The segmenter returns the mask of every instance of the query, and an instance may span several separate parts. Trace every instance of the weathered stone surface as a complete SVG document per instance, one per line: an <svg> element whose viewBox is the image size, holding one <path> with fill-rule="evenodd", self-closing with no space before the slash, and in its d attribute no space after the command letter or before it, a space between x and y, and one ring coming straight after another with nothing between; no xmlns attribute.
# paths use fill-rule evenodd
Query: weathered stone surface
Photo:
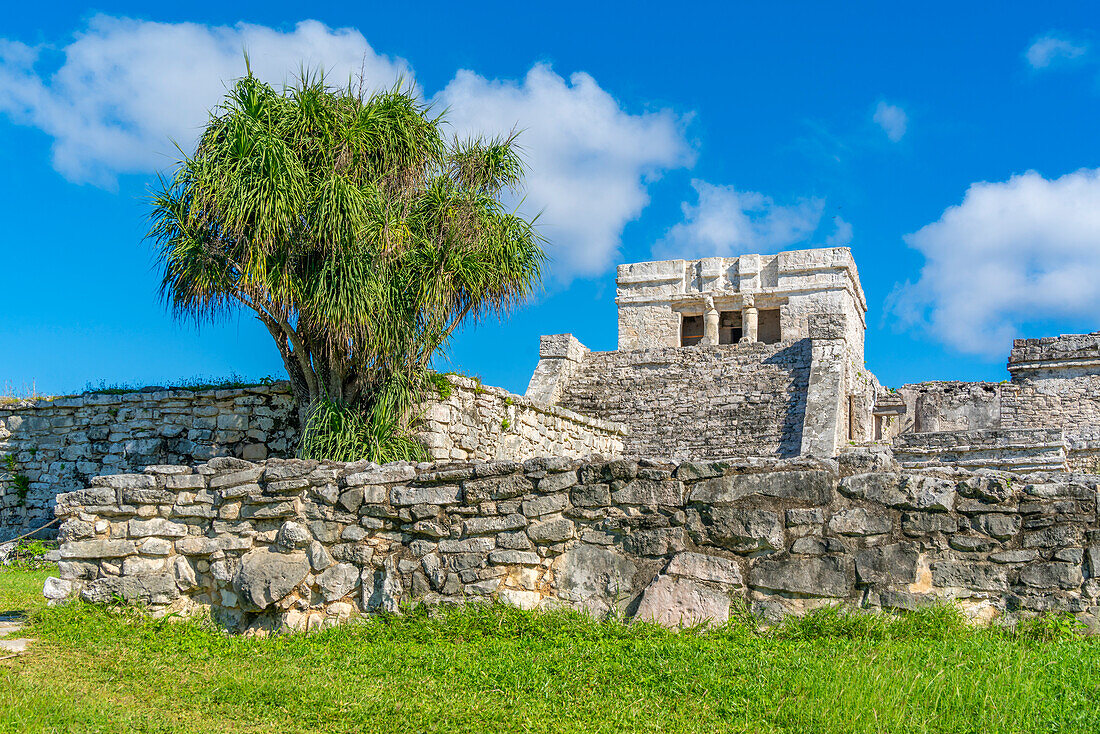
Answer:
<svg viewBox="0 0 1100 734"><path fill-rule="evenodd" d="M168 603L179 597L180 593L172 574L158 574L160 575L120 577L116 576L99 578L86 584L81 593L81 598L86 602L98 604L112 603L120 599L127 603L158 604Z"/></svg>
<svg viewBox="0 0 1100 734"><path fill-rule="evenodd" d="M310 570L310 565L305 553L300 552L288 553L279 553L264 549L256 549L242 556L240 568L234 580L234 588L240 597L259 609L264 609L286 596L302 581Z"/></svg>
<svg viewBox="0 0 1100 734"><path fill-rule="evenodd" d="M1050 563L1035 563L1025 566L1020 572L1019 578L1021 583L1030 587L1046 589L1078 589L1084 581L1082 570L1079 564L1061 562L1052 562Z"/></svg>
<svg viewBox="0 0 1100 734"><path fill-rule="evenodd" d="M286 521L281 525L275 542L280 546L285 549L291 550L305 547L311 543L313 539L308 529L299 523L291 521Z"/></svg>
<svg viewBox="0 0 1100 734"><path fill-rule="evenodd" d="M799 500L815 504L825 504L832 500L836 479L830 471L780 471L749 474L733 474L698 482L690 492L689 502L714 505L732 503L754 495Z"/></svg>
<svg viewBox="0 0 1100 734"><path fill-rule="evenodd" d="M446 505L459 503L462 495L462 489L457 485L429 485L427 486L396 486L391 491L390 497L393 504L402 506L422 504L435 505Z"/></svg>
<svg viewBox="0 0 1100 734"><path fill-rule="evenodd" d="M536 553L517 550L504 549L500 549L489 552L489 561L494 564L511 565L539 565L541 560L539 555Z"/></svg>
<svg viewBox="0 0 1100 734"><path fill-rule="evenodd" d="M334 601L350 594L360 584L360 569L352 564L340 563L332 566L319 575L317 579L323 597L326 602Z"/></svg>
<svg viewBox="0 0 1100 734"><path fill-rule="evenodd" d="M705 624L720 625L728 621L731 602L727 593L706 586L690 579L659 575L644 591L636 613L636 618L645 621L653 621L667 627L692 627Z"/></svg>
<svg viewBox="0 0 1100 734"><path fill-rule="evenodd" d="M887 584L906 585L916 582L919 547L913 543L899 543L865 549L857 554L855 560L856 577L858 582L872 585Z"/></svg>
<svg viewBox="0 0 1100 734"><path fill-rule="evenodd" d="M148 520L133 519L129 521L129 536L139 538L150 536L171 537L180 538L188 535L188 526L184 524L175 522L161 518L155 518Z"/></svg>
<svg viewBox="0 0 1100 734"><path fill-rule="evenodd" d="M60 550L61 558L68 559L118 558L136 554L137 550L135 543L129 540L94 540L92 541L82 541L65 543Z"/></svg>
<svg viewBox="0 0 1100 734"><path fill-rule="evenodd" d="M467 520L463 525L464 530L467 535L477 535L521 529L527 526L527 518L520 514L512 514L507 516L500 516Z"/></svg>
<svg viewBox="0 0 1100 734"><path fill-rule="evenodd" d="M875 513L863 508L852 508L837 512L830 518L829 527L832 531L841 535L863 536L887 533L892 529L892 524L888 516L884 513Z"/></svg>
<svg viewBox="0 0 1100 734"><path fill-rule="evenodd" d="M43 589L43 596L48 602L55 603L67 599L72 593L72 581L49 576L45 581Z"/></svg>
<svg viewBox="0 0 1100 734"><path fill-rule="evenodd" d="M610 550L587 544L579 544L556 559L553 565L554 575L554 585L559 597L579 604L588 609L598 612L605 611L626 598L632 590L632 579L637 567L632 561Z"/></svg>
<svg viewBox="0 0 1100 734"><path fill-rule="evenodd" d="M612 493L612 501L617 504L628 505L641 505L648 506L665 505L680 506L683 502L684 487L681 482L674 480L659 481L644 479L634 479L618 490Z"/></svg>
<svg viewBox="0 0 1100 734"><path fill-rule="evenodd" d="M834 557L811 557L771 559L764 558L755 560L750 569L750 587L783 592L807 596L841 598L849 596L851 588L845 559Z"/></svg>
<svg viewBox="0 0 1100 734"><path fill-rule="evenodd" d="M746 509L718 506L711 509L708 516L704 514L702 523L693 526L693 531L701 538L705 538L711 543L737 552L746 553L764 550L778 550L784 547L783 524L778 513L768 510Z"/></svg>
<svg viewBox="0 0 1100 734"><path fill-rule="evenodd" d="M663 572L668 575L684 576L702 581L708 581L729 586L740 587L743 583L740 568L736 561L723 557L690 552L682 552L673 557Z"/></svg>
<svg viewBox="0 0 1100 734"><path fill-rule="evenodd" d="M903 509L950 512L955 508L956 488L953 482L941 478L913 475L903 475L896 473L867 473L847 477L841 482L840 491L844 494Z"/></svg>
<svg viewBox="0 0 1100 734"><path fill-rule="evenodd" d="M565 541L573 537L574 531L574 523L566 518L555 518L530 525L527 530L529 537L537 543L549 543Z"/></svg>
<svg viewBox="0 0 1100 734"><path fill-rule="evenodd" d="M1005 568L1001 566L977 563L946 561L939 561L931 563L932 578L933 584L938 587L955 587L979 591L1002 591L1007 589L1007 580Z"/></svg>

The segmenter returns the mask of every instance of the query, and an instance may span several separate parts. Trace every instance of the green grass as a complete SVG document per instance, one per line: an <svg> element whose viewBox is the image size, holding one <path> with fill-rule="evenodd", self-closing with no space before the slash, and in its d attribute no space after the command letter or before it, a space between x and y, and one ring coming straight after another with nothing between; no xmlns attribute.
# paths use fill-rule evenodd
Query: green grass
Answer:
<svg viewBox="0 0 1100 734"><path fill-rule="evenodd" d="M234 374L227 377L213 378L203 376L174 380L159 386L165 389L173 390L202 391L224 389L234 389L246 387L266 386L274 384L279 378L267 376L257 380L245 378ZM88 382L83 394L103 394L118 395L131 393L139 391L148 386L132 383L110 383L102 380L97 383Z"/></svg>
<svg viewBox="0 0 1100 734"><path fill-rule="evenodd" d="M458 609L433 619L421 613L346 626L316 634L257 639L229 636L196 622L152 621L77 604L46 610L35 597L46 573L0 573L0 609L31 608L30 634L38 639L29 655L0 663L0 731L457 732L1092 732L1100 730L1100 642L1052 624L1042 635L964 629L953 610L941 608L899 620L827 611L762 633L741 622L714 632L671 633L649 625L593 622L575 614L522 612L496 607Z"/></svg>

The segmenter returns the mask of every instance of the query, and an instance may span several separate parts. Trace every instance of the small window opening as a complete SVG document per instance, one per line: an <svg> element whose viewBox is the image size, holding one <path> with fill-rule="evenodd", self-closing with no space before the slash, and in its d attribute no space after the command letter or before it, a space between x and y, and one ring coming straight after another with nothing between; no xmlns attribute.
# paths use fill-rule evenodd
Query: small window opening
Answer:
<svg viewBox="0 0 1100 734"><path fill-rule="evenodd" d="M883 417L876 415L874 418L874 440L879 441L883 440Z"/></svg>
<svg viewBox="0 0 1100 734"><path fill-rule="evenodd" d="M684 315L682 319L681 336L681 346L693 346L698 344L704 336L704 323L702 315L696 315L692 316Z"/></svg>
<svg viewBox="0 0 1100 734"><path fill-rule="evenodd" d="M719 324L719 344L735 344L739 342L743 334L741 315L739 311L726 311L720 313Z"/></svg>
<svg viewBox="0 0 1100 734"><path fill-rule="evenodd" d="M766 344L773 344L781 341L781 334L780 313L780 309L760 309L758 313L758 340Z"/></svg>

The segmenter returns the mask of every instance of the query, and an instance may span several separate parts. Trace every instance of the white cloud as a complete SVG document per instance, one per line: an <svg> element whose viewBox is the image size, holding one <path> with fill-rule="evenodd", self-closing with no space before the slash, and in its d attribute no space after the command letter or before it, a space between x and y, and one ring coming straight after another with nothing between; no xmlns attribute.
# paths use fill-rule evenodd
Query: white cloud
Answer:
<svg viewBox="0 0 1100 734"><path fill-rule="evenodd" d="M684 221L673 226L654 248L654 256L666 258L683 258L739 255L749 253L772 253L809 240L819 228L825 201L818 198L803 198L790 205L776 204L772 198L756 192L738 190L731 186L715 185L696 179L692 183L698 197L698 204L683 203ZM838 218L837 223L838 235L844 226L850 237L850 225Z"/></svg>
<svg viewBox="0 0 1100 734"><path fill-rule="evenodd" d="M1033 42L1027 50L1025 55L1028 62L1032 68L1039 69L1046 68L1057 62L1072 60L1082 56L1089 50L1085 43L1077 43L1053 34L1047 34Z"/></svg>
<svg viewBox="0 0 1100 734"><path fill-rule="evenodd" d="M58 52L0 39L0 111L18 123L38 127L53 138L54 168L70 181L114 188L119 174L149 172L167 167L176 156L171 140L190 150L207 117L208 110L222 99L227 84L244 73L243 51L248 51L254 73L275 84L294 79L301 63L326 70L334 84L362 74L371 88L390 86L399 75L411 80L409 63L377 53L357 29L331 29L316 21L303 21L287 32L249 24L215 27L192 23L161 23L97 15ZM450 107L448 118L458 133L506 134L517 127L531 169L523 207L530 213L541 211L540 228L550 241L553 273L561 280L600 273L614 261L622 230L648 203L647 183L664 169L691 164L692 151L683 134L684 119L668 111L630 114L588 74L576 73L566 80L542 64L534 66L523 80L488 80L470 71L460 71L435 100ZM42 71L52 59L55 70Z"/></svg>
<svg viewBox="0 0 1100 734"><path fill-rule="evenodd" d="M172 139L186 149L192 145L212 106L219 102L228 83L244 74L243 53L247 50L256 75L278 85L293 78L301 64L328 72L333 83L341 84L362 71L368 87L390 86L398 75L410 76L406 62L376 53L356 29L330 29L316 21L303 21L287 32L249 24L215 27L192 23L162 23L97 15L60 50L64 61L49 75L39 71L51 49L0 40L0 109L18 123L36 126L54 138L53 165L68 180L112 187L118 175L164 168L174 155Z"/></svg>
<svg viewBox="0 0 1100 734"><path fill-rule="evenodd" d="M931 336L960 351L991 356L1003 355L1018 332L1018 324L1053 318L1096 318L1100 304L1100 170L1083 170L1050 180L1031 170L1001 183L972 183L961 204L946 209L940 219L905 237L907 243L927 258L918 281L897 287L889 300L888 308L907 326L923 326Z"/></svg>
<svg viewBox="0 0 1100 734"><path fill-rule="evenodd" d="M889 104L884 101L879 101L873 114L873 121L883 129L889 139L893 142L897 142L906 134L908 119L907 114L900 106Z"/></svg>
<svg viewBox="0 0 1100 734"><path fill-rule="evenodd" d="M518 140L529 166L524 207L532 212L541 210L540 229L551 243L552 271L558 280L598 274L614 262L624 225L637 217L649 201L647 183L661 171L691 164L693 154L683 135L683 119L668 111L630 114L587 73L573 73L567 81L545 64L536 64L522 81L488 80L471 71L461 70L435 100L448 107L447 118L459 134L506 133L515 127L522 131Z"/></svg>

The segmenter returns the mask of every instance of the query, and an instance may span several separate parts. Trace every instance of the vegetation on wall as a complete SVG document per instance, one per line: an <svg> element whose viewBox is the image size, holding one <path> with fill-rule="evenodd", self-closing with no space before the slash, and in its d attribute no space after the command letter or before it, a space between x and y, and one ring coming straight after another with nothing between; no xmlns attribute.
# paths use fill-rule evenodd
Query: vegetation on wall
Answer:
<svg viewBox="0 0 1100 734"><path fill-rule="evenodd" d="M501 313L525 298L540 279L544 255L533 222L504 207L502 195L522 185L524 168L513 137L451 141L444 135L443 122L405 86L367 95L362 84L333 89L321 74L304 72L295 84L279 92L248 72L214 111L193 155L185 156L154 194L150 237L156 244L164 298L175 315L205 323L245 309L254 313L272 335L286 367L298 405L304 456L344 460L419 457L421 450L407 435L411 412L430 385L429 361L462 323Z"/></svg>

